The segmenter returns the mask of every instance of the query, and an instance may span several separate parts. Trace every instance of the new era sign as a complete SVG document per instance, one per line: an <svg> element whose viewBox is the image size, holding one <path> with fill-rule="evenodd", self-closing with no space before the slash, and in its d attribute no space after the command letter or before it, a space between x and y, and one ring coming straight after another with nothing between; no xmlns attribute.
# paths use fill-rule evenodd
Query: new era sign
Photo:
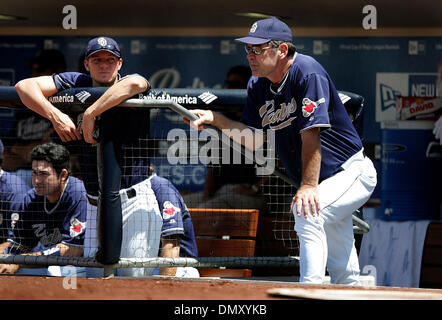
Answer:
<svg viewBox="0 0 442 320"><path fill-rule="evenodd" d="M437 73L376 73L376 121L379 122L392 120L396 120L396 96L404 96L427 97L436 95L436 85Z"/></svg>

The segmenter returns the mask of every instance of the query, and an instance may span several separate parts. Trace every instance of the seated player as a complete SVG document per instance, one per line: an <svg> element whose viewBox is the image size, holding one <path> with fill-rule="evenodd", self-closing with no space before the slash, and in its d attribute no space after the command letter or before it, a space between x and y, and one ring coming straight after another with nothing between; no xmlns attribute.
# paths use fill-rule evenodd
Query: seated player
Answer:
<svg viewBox="0 0 442 320"><path fill-rule="evenodd" d="M198 254L191 217L179 192L170 181L153 173L148 178L128 189L121 190L120 195L122 202L123 224L123 238L121 250L121 258L145 258L161 256L169 258L188 257L196 257ZM85 239L85 257L94 257L97 251L96 223L96 207L94 210L88 209L87 229ZM169 268L161 268L159 274L167 276L188 277L200 277L197 269L190 267L173 267ZM122 268L117 270L117 276L147 276L155 274L158 270L152 268ZM103 277L103 270L96 268L87 268L87 276L94 277Z"/></svg>
<svg viewBox="0 0 442 320"><path fill-rule="evenodd" d="M8 222L9 226L7 243L2 246L6 248L3 253L14 254L81 257L83 253L84 236L86 227L86 216L87 204L85 188L82 181L69 175L70 171L70 153L64 146L53 143L47 143L36 147L31 151L32 171L32 181L34 188L28 191L23 198L12 205ZM22 266L14 264L2 264L0 268L0 273L11 274L17 273ZM48 271L47 275L60 275L59 271L55 274Z"/></svg>
<svg viewBox="0 0 442 320"><path fill-rule="evenodd" d="M7 237L7 227L6 218L9 211L10 204L13 202L15 197L23 196L30 188L28 186L22 178L12 173L2 170L2 166L4 146L3 145L2 140L0 140L0 244L5 242ZM0 253L4 251L0 247Z"/></svg>

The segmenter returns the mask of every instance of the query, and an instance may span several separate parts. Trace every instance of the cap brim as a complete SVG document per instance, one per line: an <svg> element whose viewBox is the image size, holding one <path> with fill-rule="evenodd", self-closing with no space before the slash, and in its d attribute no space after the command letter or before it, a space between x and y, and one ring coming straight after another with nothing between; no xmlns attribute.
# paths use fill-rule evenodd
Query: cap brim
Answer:
<svg viewBox="0 0 442 320"><path fill-rule="evenodd" d="M248 44L257 45L263 44L268 42L272 40L268 39L253 37L247 36L249 37L245 37L234 39L237 41Z"/></svg>
<svg viewBox="0 0 442 320"><path fill-rule="evenodd" d="M90 53L86 56L85 55L85 59L89 58L91 56L96 53L101 51L105 51L109 52L115 56L119 58L121 58L121 55L119 55L112 51L107 49L98 49L100 50L96 50Z"/></svg>

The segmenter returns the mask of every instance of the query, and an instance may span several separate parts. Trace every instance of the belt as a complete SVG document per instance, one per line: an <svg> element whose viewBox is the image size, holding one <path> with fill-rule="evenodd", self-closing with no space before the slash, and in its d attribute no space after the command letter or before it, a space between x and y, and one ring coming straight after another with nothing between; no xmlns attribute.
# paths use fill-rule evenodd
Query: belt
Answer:
<svg viewBox="0 0 442 320"><path fill-rule="evenodd" d="M90 205L91 204L93 206L98 206L98 198L97 196L93 196L88 194L86 194L86 197Z"/></svg>
<svg viewBox="0 0 442 320"><path fill-rule="evenodd" d="M98 198L97 196L93 196L88 194L86 194L86 197L89 203L90 204L94 206L98 206ZM131 188L125 189L123 190L125 191L128 198L129 199L130 199L136 196L136 191L132 186Z"/></svg>
<svg viewBox="0 0 442 320"><path fill-rule="evenodd" d="M129 199L130 199L136 196L136 190L132 187L127 189L126 190L126 194Z"/></svg>

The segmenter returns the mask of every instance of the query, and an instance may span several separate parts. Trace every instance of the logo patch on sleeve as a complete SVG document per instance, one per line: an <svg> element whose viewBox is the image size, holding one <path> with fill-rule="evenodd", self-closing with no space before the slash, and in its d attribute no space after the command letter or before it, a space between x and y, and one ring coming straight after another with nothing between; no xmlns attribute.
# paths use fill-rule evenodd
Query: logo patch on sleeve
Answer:
<svg viewBox="0 0 442 320"><path fill-rule="evenodd" d="M178 213L180 212L180 209L172 204L170 201L165 201L163 205L163 209L162 216L163 214L163 219L168 219L173 217Z"/></svg>
<svg viewBox="0 0 442 320"><path fill-rule="evenodd" d="M302 112L304 117L308 117L315 111L319 104L324 103L325 103L325 98L322 98L317 101L316 102L311 100L308 98L304 98L302 101Z"/></svg>
<svg viewBox="0 0 442 320"><path fill-rule="evenodd" d="M19 219L19 214L17 213L12 213L11 218L11 229L15 229L16 226Z"/></svg>
<svg viewBox="0 0 442 320"><path fill-rule="evenodd" d="M77 236L83 232L86 226L86 222L82 222L75 218L76 219L72 219L70 223L71 223L70 228L70 236L73 237Z"/></svg>

